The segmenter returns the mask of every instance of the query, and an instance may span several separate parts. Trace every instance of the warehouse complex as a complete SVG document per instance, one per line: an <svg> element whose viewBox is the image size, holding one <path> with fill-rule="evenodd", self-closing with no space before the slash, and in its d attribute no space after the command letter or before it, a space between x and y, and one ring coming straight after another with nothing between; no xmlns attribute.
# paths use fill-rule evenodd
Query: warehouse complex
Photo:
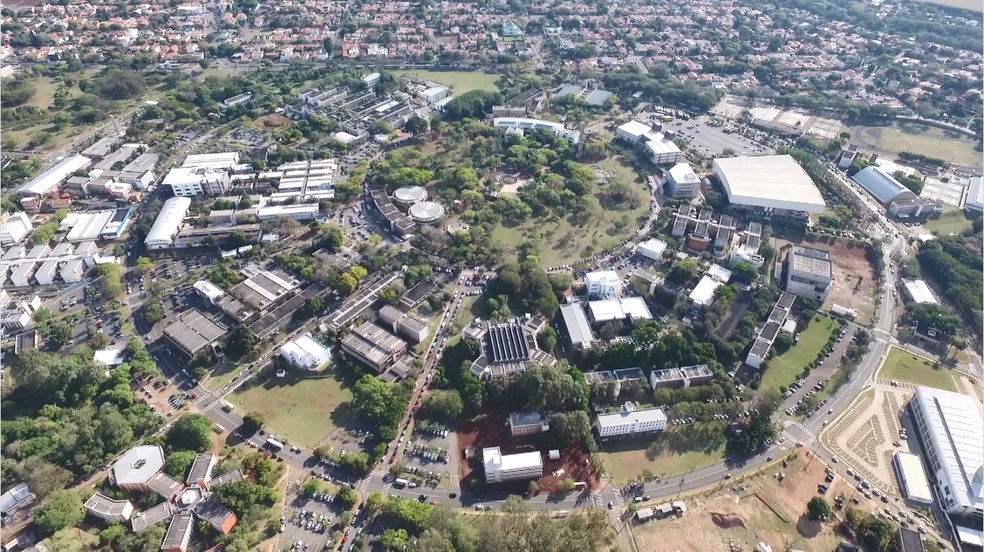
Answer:
<svg viewBox="0 0 984 552"><path fill-rule="evenodd" d="M732 205L772 212L780 212L821 213L826 207L825 201L813 180L791 155L767 155L767 156L719 158L714 159L712 167L715 175L719 180Z"/></svg>
<svg viewBox="0 0 984 552"><path fill-rule="evenodd" d="M881 167L869 166L856 173L852 179L884 206L891 215L901 219L917 219L938 218L943 211L943 206L935 200L920 197L907 188Z"/></svg>
<svg viewBox="0 0 984 552"><path fill-rule="evenodd" d="M935 501L948 515L958 537L962 543L980 547L984 544L984 533L980 530L984 522L984 448L981 443L981 438L984 433L984 421L974 399L966 395L934 388L920 386L916 388L909 407L924 454L927 469L934 481Z"/></svg>

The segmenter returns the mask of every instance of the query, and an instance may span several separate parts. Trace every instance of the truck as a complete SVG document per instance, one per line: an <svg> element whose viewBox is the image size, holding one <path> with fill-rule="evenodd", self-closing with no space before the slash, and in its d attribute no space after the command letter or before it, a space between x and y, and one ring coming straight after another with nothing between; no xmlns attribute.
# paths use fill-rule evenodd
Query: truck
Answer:
<svg viewBox="0 0 984 552"><path fill-rule="evenodd" d="M394 486L400 488L406 487L409 483L409 481L405 479L401 478L396 478L394 481Z"/></svg>

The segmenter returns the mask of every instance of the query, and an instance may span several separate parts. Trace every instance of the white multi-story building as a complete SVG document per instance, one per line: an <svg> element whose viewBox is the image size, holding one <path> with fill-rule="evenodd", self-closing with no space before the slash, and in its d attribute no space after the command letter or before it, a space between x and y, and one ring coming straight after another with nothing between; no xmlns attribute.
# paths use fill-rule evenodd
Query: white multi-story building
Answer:
<svg viewBox="0 0 984 552"><path fill-rule="evenodd" d="M192 197L198 195L219 195L228 191L231 187L231 178L227 171L195 167L178 167L173 169L167 174L162 182L163 185L170 187L175 197Z"/></svg>
<svg viewBox="0 0 984 552"><path fill-rule="evenodd" d="M485 469L486 483L497 483L515 480L540 478L543 473L542 459L539 452L531 452L506 455L501 454L499 447L483 448L483 462Z"/></svg>
<svg viewBox="0 0 984 552"><path fill-rule="evenodd" d="M33 227L29 216L23 212L14 212L0 228L0 245L7 247L11 245L20 243L32 231Z"/></svg>
<svg viewBox="0 0 984 552"><path fill-rule="evenodd" d="M673 140L676 135L672 132L663 133L661 125L650 126L636 120L632 120L616 128L616 138L626 141L649 158L652 163L659 165L668 165L678 163L683 156L682 152Z"/></svg>
<svg viewBox="0 0 984 552"><path fill-rule="evenodd" d="M606 299L611 299L620 297L622 292L622 280L615 271L599 271L586 273L584 277L586 292L589 298Z"/></svg>
<svg viewBox="0 0 984 552"><path fill-rule="evenodd" d="M690 164L686 162L678 162L667 171L668 175L666 182L670 196L677 199L691 199L696 197L700 191L701 180L696 174Z"/></svg>
<svg viewBox="0 0 984 552"><path fill-rule="evenodd" d="M804 247L794 246L787 255L786 291L803 297L807 297L822 302L826 300L834 278L833 265L829 251Z"/></svg>
<svg viewBox="0 0 984 552"><path fill-rule="evenodd" d="M661 408L653 408L637 410L635 404L627 402L620 408L619 412L606 414L598 414L596 422L599 434L603 438L626 435L635 435L665 430L667 423L667 417Z"/></svg>
<svg viewBox="0 0 984 552"><path fill-rule="evenodd" d="M928 472L934 475L937 502L943 511L948 513L961 541L975 544L979 547L983 534L980 529L984 520L984 447L981 443L981 437L984 433L984 420L973 398L962 394L926 387L917 387L909 407L924 454L925 464Z"/></svg>

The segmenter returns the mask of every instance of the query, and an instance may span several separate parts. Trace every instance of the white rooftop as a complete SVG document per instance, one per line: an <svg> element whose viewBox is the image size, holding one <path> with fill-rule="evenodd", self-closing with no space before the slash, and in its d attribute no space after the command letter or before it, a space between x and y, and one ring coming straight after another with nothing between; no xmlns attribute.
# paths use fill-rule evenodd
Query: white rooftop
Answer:
<svg viewBox="0 0 984 552"><path fill-rule="evenodd" d="M688 297L696 303L703 306L708 306L712 304L714 300L714 291L723 284L709 275L705 274L692 291Z"/></svg>
<svg viewBox="0 0 984 552"><path fill-rule="evenodd" d="M755 207L771 208L818 213L823 212L826 206L823 197L812 179L791 155L769 155L765 156L722 158L718 158L713 161L713 168L728 196L730 202L734 204Z"/></svg>
<svg viewBox="0 0 984 552"><path fill-rule="evenodd" d="M621 309L625 315L631 318L635 321L652 319L652 315L645 301L642 297L633 296L631 297L622 298L620 302Z"/></svg>
<svg viewBox="0 0 984 552"><path fill-rule="evenodd" d="M584 280L586 284L593 282L619 282L622 280L615 271L609 270L605 271L601 271L589 272L584 275Z"/></svg>
<svg viewBox="0 0 984 552"><path fill-rule="evenodd" d="M668 170L670 177L677 183L694 183L700 181L690 164L686 162L681 162L676 164Z"/></svg>
<svg viewBox="0 0 984 552"><path fill-rule="evenodd" d="M933 502L933 496L924 470L923 463L917 455L904 452L897 452L895 455L897 465L902 470L906 488L908 494L907 498L927 503Z"/></svg>
<svg viewBox="0 0 984 552"><path fill-rule="evenodd" d="M632 409L628 410L624 408L617 412L605 414L599 414L597 417L597 424L599 428L618 426L628 423L634 423L639 424L647 422L660 421L665 421L667 419L665 414L661 408L653 408L638 410Z"/></svg>
<svg viewBox="0 0 984 552"><path fill-rule="evenodd" d="M914 303L920 304L924 303L935 304L939 304L939 302L925 281L921 279L903 279L902 281L909 296Z"/></svg>
<svg viewBox="0 0 984 552"><path fill-rule="evenodd" d="M52 192L55 188L74 173L89 166L92 159L79 155L73 155L62 160L50 168L26 183L19 190L20 193L31 196L45 195Z"/></svg>
<svg viewBox="0 0 984 552"><path fill-rule="evenodd" d="M592 318L595 322L603 322L615 320L621 320L625 318L625 314L622 308L620 301L615 299L609 300L588 301L588 305Z"/></svg>
<svg viewBox="0 0 984 552"><path fill-rule="evenodd" d="M165 461L163 450L160 446L152 445L140 445L132 448L125 452L112 466L112 471L116 485L139 485L144 484L155 474L163 468Z"/></svg>
<svg viewBox="0 0 984 552"><path fill-rule="evenodd" d="M980 508L984 502L984 449L981 439L984 434L984 421L974 399L965 395L933 388L920 386L916 388L913 400L925 414L926 432L924 436L929 448L939 455L940 468L936 474L937 484L949 487L956 504Z"/></svg>
<svg viewBox="0 0 984 552"><path fill-rule="evenodd" d="M661 258L667 247L667 243L657 239L653 238L641 243L637 247L637 252L651 259L657 259Z"/></svg>
<svg viewBox="0 0 984 552"><path fill-rule="evenodd" d="M300 368L308 370L317 370L324 367L331 360L331 354L329 349L324 345L316 340L309 334L305 334L287 343L280 348L280 352L282 356L294 365Z"/></svg>
<svg viewBox="0 0 984 552"><path fill-rule="evenodd" d="M717 280L722 283L728 283L732 276L732 271L720 265L716 264L712 264L708 270L706 274Z"/></svg>
<svg viewBox="0 0 984 552"><path fill-rule="evenodd" d="M95 351L93 359L94 362L109 366L117 366L125 362L124 349L120 347L118 348L108 348Z"/></svg>
<svg viewBox="0 0 984 552"><path fill-rule="evenodd" d="M499 447L483 448L483 463L487 472L520 470L538 466L542 466L542 459L540 453L535 451L531 452L502 455L500 451Z"/></svg>

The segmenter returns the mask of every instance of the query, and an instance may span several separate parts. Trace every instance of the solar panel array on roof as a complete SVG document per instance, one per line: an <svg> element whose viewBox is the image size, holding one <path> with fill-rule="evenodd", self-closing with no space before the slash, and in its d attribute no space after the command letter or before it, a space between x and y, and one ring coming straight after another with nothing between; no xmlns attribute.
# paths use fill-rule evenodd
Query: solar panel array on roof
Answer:
<svg viewBox="0 0 984 552"><path fill-rule="evenodd" d="M491 327L486 337L487 347L487 353L492 363L520 362L528 360L531 355L520 324L508 323Z"/></svg>
<svg viewBox="0 0 984 552"><path fill-rule="evenodd" d="M771 321L766 323L762 330L760 334L760 338L769 342L773 342L778 334L779 330L781 326L777 323Z"/></svg>
<svg viewBox="0 0 984 552"><path fill-rule="evenodd" d="M641 368L627 368L623 369L614 370L613 374L617 380L621 381L640 380L645 380L645 374Z"/></svg>

